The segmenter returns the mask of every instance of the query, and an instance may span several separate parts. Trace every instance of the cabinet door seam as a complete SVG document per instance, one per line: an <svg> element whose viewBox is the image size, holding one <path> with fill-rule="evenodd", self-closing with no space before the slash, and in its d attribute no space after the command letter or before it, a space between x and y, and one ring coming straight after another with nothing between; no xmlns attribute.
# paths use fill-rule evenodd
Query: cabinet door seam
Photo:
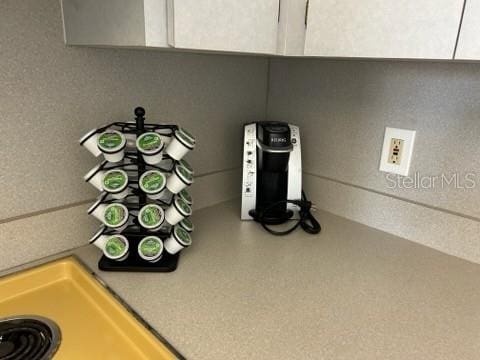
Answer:
<svg viewBox="0 0 480 360"><path fill-rule="evenodd" d="M464 0L460 18L458 30L454 48L452 59L453 60L455 59L458 45L460 37L464 15L466 6L467 0Z"/></svg>

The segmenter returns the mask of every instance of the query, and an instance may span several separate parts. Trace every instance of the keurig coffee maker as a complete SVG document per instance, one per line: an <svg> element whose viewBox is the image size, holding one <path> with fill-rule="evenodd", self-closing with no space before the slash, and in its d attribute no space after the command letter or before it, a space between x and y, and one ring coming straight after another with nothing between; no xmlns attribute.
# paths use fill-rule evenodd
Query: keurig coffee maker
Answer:
<svg viewBox="0 0 480 360"><path fill-rule="evenodd" d="M262 224L265 229L276 235L286 235L300 225L306 231L313 234L320 232L320 226L310 213L311 203L306 199L302 189L301 146L299 128L294 125L282 122L270 121L264 121L244 125L244 142L241 220L254 220ZM292 219L298 220L294 226L286 231L274 231L266 225L275 225L284 223Z"/></svg>
<svg viewBox="0 0 480 360"><path fill-rule="evenodd" d="M301 200L302 183L301 160L299 130L297 126L281 122L266 121L245 125L242 203L242 220L256 219L268 206L273 205L264 216L264 222L268 224L277 224L282 223L294 216L294 211L298 211L298 206L284 202L288 199Z"/></svg>

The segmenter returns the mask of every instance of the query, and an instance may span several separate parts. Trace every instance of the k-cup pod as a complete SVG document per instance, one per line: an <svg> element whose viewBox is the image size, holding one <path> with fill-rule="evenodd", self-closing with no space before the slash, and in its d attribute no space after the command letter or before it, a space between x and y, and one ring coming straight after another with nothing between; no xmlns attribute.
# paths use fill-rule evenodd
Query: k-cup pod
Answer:
<svg viewBox="0 0 480 360"><path fill-rule="evenodd" d="M166 147L170 142L171 138L170 133L170 129L156 129L155 132L161 136L162 140Z"/></svg>
<svg viewBox="0 0 480 360"><path fill-rule="evenodd" d="M143 158L146 163L150 165L156 165L162 161L162 152L164 148L164 144L161 137L158 133L154 132L146 132L141 135L137 138L136 145L137 149L141 152Z"/></svg>
<svg viewBox="0 0 480 360"><path fill-rule="evenodd" d="M195 145L195 141L192 141L190 137L186 135L182 130L176 130L172 139L167 147L165 151L170 157L176 160L182 159L185 154L189 151L194 149Z"/></svg>
<svg viewBox="0 0 480 360"><path fill-rule="evenodd" d="M118 162L122 160L124 156L124 152L126 144L126 139L124 135L120 132L115 130L107 130L98 136L97 141L97 145L104 155L105 159L110 162Z"/></svg>
<svg viewBox="0 0 480 360"><path fill-rule="evenodd" d="M165 215L165 219L169 225L175 225L183 219L191 215L192 211L191 207L184 201L180 198L176 197L173 202L171 206L166 210Z"/></svg>
<svg viewBox="0 0 480 360"><path fill-rule="evenodd" d="M93 168L84 176L84 180L92 185L100 191L104 190L103 189L102 184L102 180L104 173L103 169L102 171L103 166L107 163L104 159L104 161Z"/></svg>
<svg viewBox="0 0 480 360"><path fill-rule="evenodd" d="M111 194L113 198L117 199L121 199L125 198L128 194L128 177L127 173L123 170L119 169L110 169L112 170L105 171L102 177L102 189Z"/></svg>
<svg viewBox="0 0 480 360"><path fill-rule="evenodd" d="M105 207L106 209L107 204L102 203L103 198L98 198L90 207L87 211L88 215L90 215L94 216L98 220L103 222L103 218Z"/></svg>
<svg viewBox="0 0 480 360"><path fill-rule="evenodd" d="M194 229L194 226L190 219L191 218L185 218L181 221L180 221L178 225L176 225L181 227L189 233L192 233Z"/></svg>
<svg viewBox="0 0 480 360"><path fill-rule="evenodd" d="M183 167L179 165L176 165L171 175L167 180L166 188L172 193L176 194L182 190L193 183L193 176Z"/></svg>
<svg viewBox="0 0 480 360"><path fill-rule="evenodd" d="M164 246L166 251L172 255L177 253L186 247L190 246L192 242L191 235L180 226L175 226L169 238L165 240Z"/></svg>
<svg viewBox="0 0 480 360"><path fill-rule="evenodd" d="M132 133L124 133L124 135L126 139L126 148L129 149L134 150L136 147L136 142L137 138L136 134Z"/></svg>
<svg viewBox="0 0 480 360"><path fill-rule="evenodd" d="M80 145L84 147L89 151L96 157L100 156L103 152L98 148L97 143L97 141L98 135L96 127L84 135L79 141Z"/></svg>
<svg viewBox="0 0 480 360"><path fill-rule="evenodd" d="M184 159L182 159L178 161L178 164L185 168L192 176L194 175L194 171L192 166Z"/></svg>
<svg viewBox="0 0 480 360"><path fill-rule="evenodd" d="M158 199L162 197L162 193L166 186L166 179L165 175L161 172L157 170L151 170L144 172L140 178L139 185L141 190L146 193L148 198L154 199Z"/></svg>
<svg viewBox="0 0 480 360"><path fill-rule="evenodd" d="M128 255L129 247L129 243L126 237L122 235L118 234L111 235L107 235L99 234L91 243L101 249L106 257L112 260L121 261L126 259Z"/></svg>
<svg viewBox="0 0 480 360"><path fill-rule="evenodd" d="M89 244L93 244L99 237L103 235L103 233L108 229L103 225L101 225L97 232L90 238L89 243Z"/></svg>
<svg viewBox="0 0 480 360"><path fill-rule="evenodd" d="M138 253L141 258L147 261L154 263L158 261L162 258L164 246L162 241L159 237L155 236L148 236L143 238L140 242L138 246Z"/></svg>
<svg viewBox="0 0 480 360"><path fill-rule="evenodd" d="M193 204L193 199L189 193L186 189L184 189L180 191L176 196L180 197L183 200L189 205L192 206Z"/></svg>
<svg viewBox="0 0 480 360"><path fill-rule="evenodd" d="M180 127L182 128L179 128L179 132L183 134L186 138L190 140L190 142L194 143L195 145L196 140L194 136L184 128Z"/></svg>
<svg viewBox="0 0 480 360"><path fill-rule="evenodd" d="M119 203L111 203L105 207L103 211L103 215L101 220L107 227L115 229L119 231L123 230L126 227L129 216L128 208L124 205Z"/></svg>
<svg viewBox="0 0 480 360"><path fill-rule="evenodd" d="M138 221L142 227L151 231L155 231L159 230L163 223L165 218L165 214L163 209L159 205L153 204L147 204L140 209L138 216Z"/></svg>

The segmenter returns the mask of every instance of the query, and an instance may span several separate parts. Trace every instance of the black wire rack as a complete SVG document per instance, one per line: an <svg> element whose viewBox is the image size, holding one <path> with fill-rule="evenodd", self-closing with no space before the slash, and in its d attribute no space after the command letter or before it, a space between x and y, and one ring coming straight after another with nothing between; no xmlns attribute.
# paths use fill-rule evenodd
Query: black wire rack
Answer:
<svg viewBox="0 0 480 360"><path fill-rule="evenodd" d="M149 231L140 225L135 215L134 220L121 232L108 228L103 232L104 235L121 234L129 240L129 252L127 257L121 261L109 259L103 254L98 263L99 269L105 271L146 272L170 272L176 270L181 252L172 255L164 250L161 259L156 262L150 262L140 257L137 250L139 242L146 236L153 235L165 240L172 235L173 227L162 227L157 231ZM121 201L128 209L130 214L137 215L140 209L148 203L155 203L165 208L173 204L174 197L173 193L168 200L150 200L144 192L139 188L139 180L143 173L148 170L156 169L166 174L171 173L177 162L165 153L163 157L162 166L147 165L138 149L125 149L125 155L122 163L118 164L103 162L97 170L123 169L129 176L129 194L122 200L115 199L109 193L104 193L98 198L105 204ZM141 106L134 109L135 122L114 122L97 129L97 134L109 129L117 130L125 134L135 134L137 138L144 132L155 131L166 137L172 137L179 126L145 123L145 111Z"/></svg>

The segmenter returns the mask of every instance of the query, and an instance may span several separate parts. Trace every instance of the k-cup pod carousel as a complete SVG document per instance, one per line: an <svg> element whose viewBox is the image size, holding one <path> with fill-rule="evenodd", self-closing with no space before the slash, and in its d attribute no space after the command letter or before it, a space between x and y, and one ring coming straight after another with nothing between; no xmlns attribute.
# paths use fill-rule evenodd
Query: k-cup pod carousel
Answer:
<svg viewBox="0 0 480 360"><path fill-rule="evenodd" d="M186 189L194 182L194 169L185 158L186 154L194 149L196 144L195 137L188 131L175 125L149 123L145 122L145 109L135 108L135 121L115 122L100 128L92 129L80 139L80 145L96 157L103 154L104 160L85 175L83 179L102 193L86 212L101 222L102 226L89 242L103 252L98 264L100 270L107 271L171 272L177 268L181 251L190 246L192 233L194 229L191 219L193 198Z"/></svg>

